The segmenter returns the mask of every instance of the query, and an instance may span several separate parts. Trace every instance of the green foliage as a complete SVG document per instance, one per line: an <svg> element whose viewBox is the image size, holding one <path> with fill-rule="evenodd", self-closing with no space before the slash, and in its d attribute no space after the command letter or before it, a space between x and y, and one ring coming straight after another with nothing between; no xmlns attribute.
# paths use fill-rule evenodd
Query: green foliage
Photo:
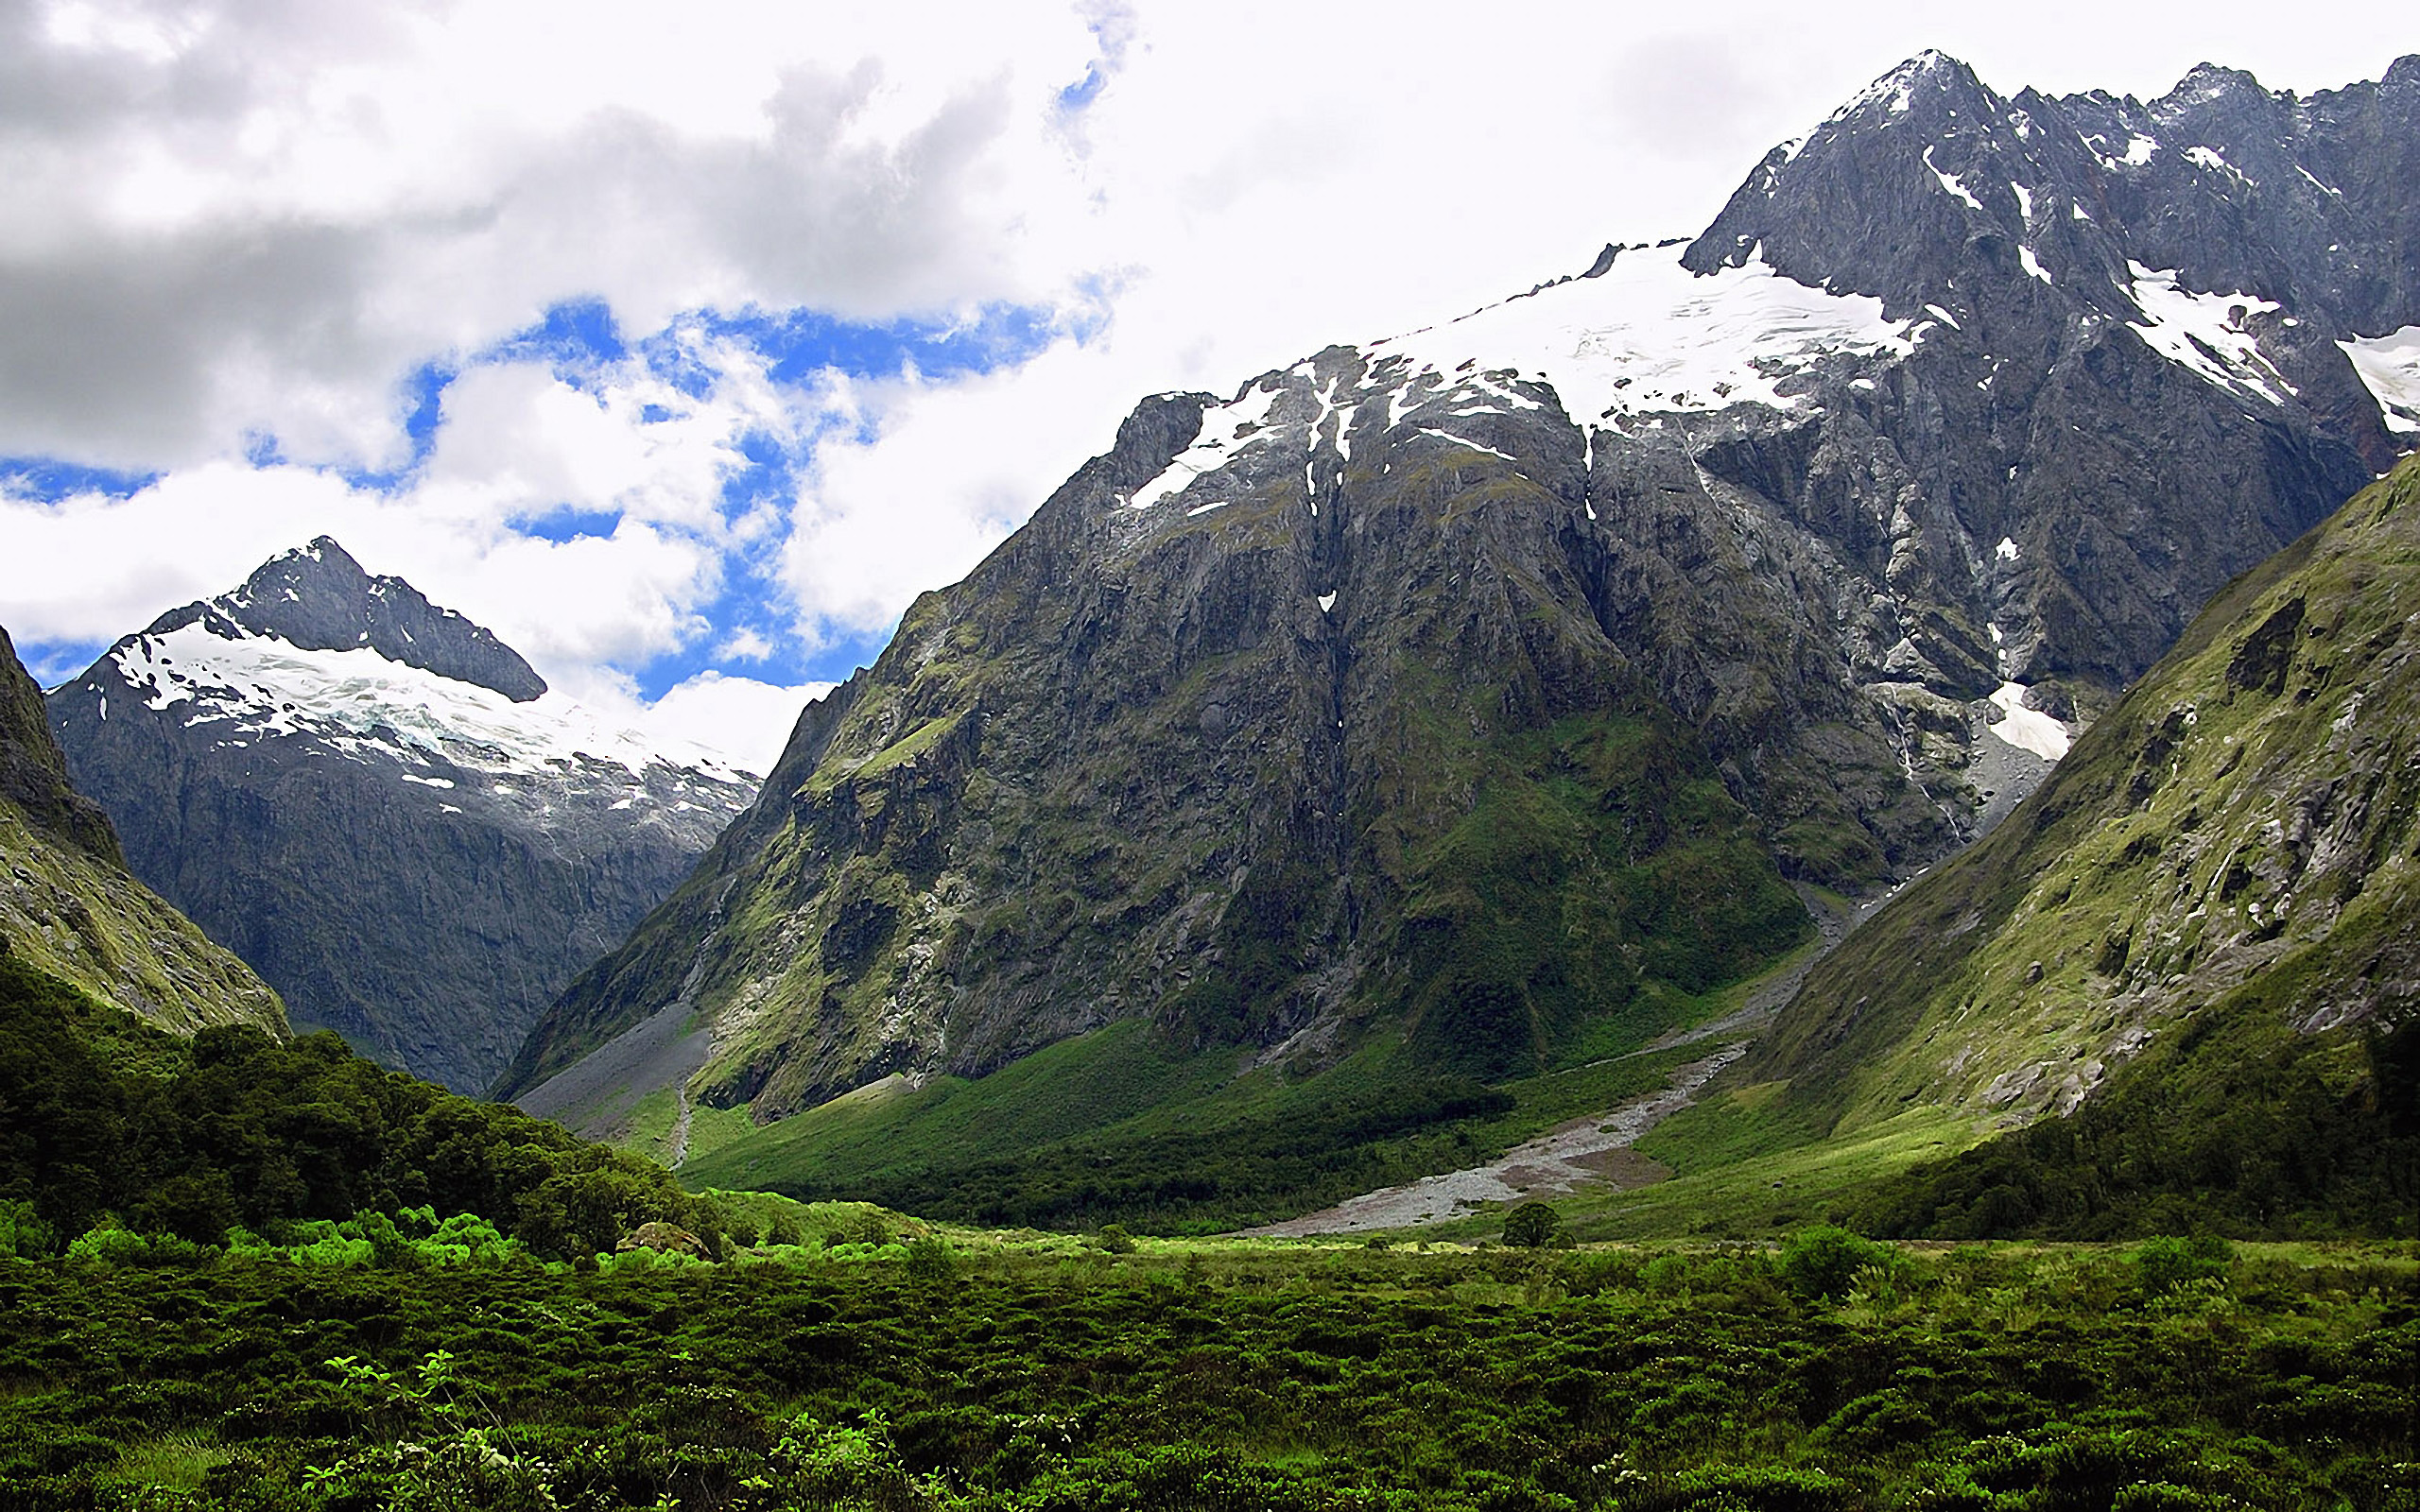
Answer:
<svg viewBox="0 0 2420 1512"><path fill-rule="evenodd" d="M910 1280L922 1282L945 1282L956 1277L959 1268L956 1255L946 1242L936 1235L912 1239L906 1246L905 1272Z"/></svg>
<svg viewBox="0 0 2420 1512"><path fill-rule="evenodd" d="M302 1240L326 1257L368 1243L377 1263L390 1263L436 1228L435 1211L475 1215L493 1233L510 1233L541 1254L562 1258L611 1249L621 1234L650 1218L710 1228L711 1213L651 1163L591 1143L513 1108L474 1102L353 1057L334 1034L310 1034L283 1044L248 1026L206 1027L185 1041L148 1027L8 956L0 955L0 1194L8 1249L45 1248L116 1213L123 1226L102 1228L68 1247L84 1261L141 1263L221 1245L236 1228L279 1239L312 1222L353 1225ZM430 1232L404 1235L388 1214L423 1210ZM481 1248L484 1238L459 1228L440 1247Z"/></svg>
<svg viewBox="0 0 2420 1512"><path fill-rule="evenodd" d="M1112 1223L1103 1226L1097 1236L1096 1242L1101 1250L1112 1255L1124 1255L1133 1253L1137 1247L1134 1241L1121 1225Z"/></svg>
<svg viewBox="0 0 2420 1512"><path fill-rule="evenodd" d="M1394 1178L1391 1143L1422 1132L1502 1114L1514 1106L1511 1094L1464 1080L1423 1080L1391 1090L1345 1096L1294 1114L1245 1120L1209 1130L1070 1140L995 1158L873 1174L832 1188L771 1183L803 1198L844 1195L938 1219L1002 1227L1077 1228L1106 1218L1144 1231L1204 1231L1258 1222L1269 1210L1304 1211Z"/></svg>
<svg viewBox="0 0 2420 1512"><path fill-rule="evenodd" d="M2152 1239L2135 1249L2132 1257L2136 1283L2146 1297L2162 1297L2201 1281L2224 1281L2233 1257L2233 1247L2225 1240L2205 1234L2189 1239L2165 1237Z"/></svg>
<svg viewBox="0 0 2420 1512"><path fill-rule="evenodd" d="M1860 1272L1870 1267L1890 1265L1892 1250L1841 1227L1821 1225L1793 1236L1784 1245L1779 1257L1779 1270L1792 1290L1802 1297L1831 1299L1845 1296Z"/></svg>
<svg viewBox="0 0 2420 1512"><path fill-rule="evenodd" d="M1542 1201L1529 1201L1515 1207L1507 1213L1503 1226L1503 1241L1509 1246L1533 1249L1547 1247L1562 1233L1562 1218L1551 1206Z"/></svg>
<svg viewBox="0 0 2420 1512"><path fill-rule="evenodd" d="M2420 1018L2348 1044L2277 1031L2260 1015L2227 1012L2221 1004L2118 1073L2104 1091L2066 1117L2046 1119L1946 1160L1920 1166L1865 1201L1858 1222L1876 1233L1950 1238L2014 1237L2100 1239L2200 1228L2249 1237L2340 1234L2414 1234L2420 1208ZM2341 1064L2347 1047L2361 1057L2349 1071Z"/></svg>
<svg viewBox="0 0 2420 1512"><path fill-rule="evenodd" d="M2405 1245L2353 1250L2238 1249L2225 1313L2145 1302L2139 1252L1999 1246L1888 1253L1889 1297L1860 1282L1841 1300L1817 1305L1778 1283L1785 1260L1747 1246L1537 1252L1171 1243L1112 1265L1073 1239L958 1235L950 1285L911 1276L913 1245L881 1264L840 1263L817 1248L722 1267L655 1257L585 1272L542 1264L321 1268L252 1247L169 1266L0 1260L0 1505L16 1512L156 1505L273 1512L386 1508L916 1508L942 1512L1197 1508L1474 1512L1502 1508L2084 1508L2221 1506L2375 1512L2408 1506L2420 1336L2420 1255ZM391 1222L401 1243L426 1244L446 1227L407 1211Z"/></svg>

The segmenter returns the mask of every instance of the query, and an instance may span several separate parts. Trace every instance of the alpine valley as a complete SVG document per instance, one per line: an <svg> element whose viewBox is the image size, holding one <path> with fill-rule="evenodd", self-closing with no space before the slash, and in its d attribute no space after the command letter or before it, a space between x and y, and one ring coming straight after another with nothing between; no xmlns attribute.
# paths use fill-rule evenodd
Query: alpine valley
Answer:
<svg viewBox="0 0 2420 1512"><path fill-rule="evenodd" d="M1173 1141L1319 1146L1466 1118L1478 1088L1564 1115L1623 1058L1749 992L1783 996L1843 898L1899 884L2000 823L2221 588L2325 520L2420 432L2419 56L2370 82L2300 99L2206 65L2160 100L1996 94L1954 59L1923 55L1765 158L1697 238L1605 249L1587 269L1431 329L1322 352L1219 395L1154 395L966 581L918 599L878 662L807 711L765 788L671 898L544 1014L499 1090L600 1133L653 1099L655 1145L709 1181L916 1198L994 1218L1231 1221L1248 1214L1167 1172ZM2045 1071L1992 1112L2073 1106ZM1043 1201L1038 1161L1097 1170ZM2147 1038L2163 1017L2118 1015Z"/></svg>
<svg viewBox="0 0 2420 1512"><path fill-rule="evenodd" d="M493 635L320 539L125 639L45 699L0 645L0 1511L516 1509L537 1512L2411 1512L2420 1435L2420 60L2306 98L2205 64L2160 100L1996 94L1955 60L1924 54L1764 158L1700 236L1604 249L1585 269L1431 328L1324 350L1219 394L1154 394L965 581L918 598L875 662L804 711L769 778L598 726ZM1440 184L1445 212L1484 214L1484 186Z"/></svg>

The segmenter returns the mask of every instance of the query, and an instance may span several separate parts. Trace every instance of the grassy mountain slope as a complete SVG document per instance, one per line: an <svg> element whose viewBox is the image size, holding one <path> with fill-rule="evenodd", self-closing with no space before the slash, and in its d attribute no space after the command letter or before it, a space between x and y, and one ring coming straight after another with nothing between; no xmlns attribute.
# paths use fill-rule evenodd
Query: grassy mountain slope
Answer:
<svg viewBox="0 0 2420 1512"><path fill-rule="evenodd" d="M2038 793L1985 841L1912 886L1821 964L1723 1096L1684 1115L1649 1144L1701 1169L1761 1152L1869 1137L1916 1109L1940 1109L1979 1132L2084 1110L1970 1157L1954 1178L1935 1171L1867 1210L1887 1227L2089 1230L2195 1216L2240 1227L2365 1227L2410 1207L2411 1177L2384 1159L2392 1142L2411 1139L2411 1025L2420 1012L2420 459L2410 459L2308 536L2221 593L2174 650L2088 733Z"/></svg>
<svg viewBox="0 0 2420 1512"><path fill-rule="evenodd" d="M105 816L68 783L63 757L51 735L39 689L18 661L4 629L0 631L0 951L111 1005L182 1034L212 1024L247 1023L282 1036L285 1031L285 1012L276 993L231 953L210 941L195 925L126 871L117 839Z"/></svg>

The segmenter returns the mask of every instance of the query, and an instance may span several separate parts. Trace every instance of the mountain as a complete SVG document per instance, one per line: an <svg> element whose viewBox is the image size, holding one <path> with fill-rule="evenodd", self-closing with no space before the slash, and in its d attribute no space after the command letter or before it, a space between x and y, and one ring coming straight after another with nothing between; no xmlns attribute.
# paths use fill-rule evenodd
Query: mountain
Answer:
<svg viewBox="0 0 2420 1512"><path fill-rule="evenodd" d="M666 903L550 1008L498 1087L542 1108L579 1108L603 1086L659 1087L772 1119L887 1077L978 1076L1056 1041L1143 1019L1168 1043L1305 1073L1351 1061L1495 1079L1620 1052L1702 1009L1702 993L1769 965L1811 934L1794 886L1857 889L1911 874L2003 816L2222 584L2305 532L2392 458L2420 387L2409 173L2420 65L2305 101L2202 70L2163 101L2002 99L1954 60L1927 54L1877 81L1804 140L1770 154L1699 239L1606 250L1588 270L1429 330L1327 351L1216 395L1156 395L966 581L919 599L876 663L806 712L762 795ZM2156 126L2186 145L2108 147L2111 122Z"/></svg>
<svg viewBox="0 0 2420 1512"><path fill-rule="evenodd" d="M248 1024L283 1037L287 1029L277 995L248 968L127 872L117 835L100 808L71 786L63 755L47 727L41 692L18 660L5 630L0 630L0 854L8 872L0 881L0 954L161 1028L187 1035L211 1025Z"/></svg>
<svg viewBox="0 0 2420 1512"><path fill-rule="evenodd" d="M554 994L665 897L753 791L753 779L702 751L658 752L637 734L610 729L546 685L516 652L454 610L437 608L401 578L370 576L333 541L323 538L267 563L234 592L168 611L48 696L48 716L78 782L114 818L130 867L276 985L299 1025L335 1028L366 1054L461 1090L483 1089Z"/></svg>
<svg viewBox="0 0 2420 1512"><path fill-rule="evenodd" d="M1986 839L1910 888L1824 961L1737 1073L1768 1122L1815 1137L1848 1136L1918 1105L1945 1107L1996 1129L2045 1121L2035 1137L1979 1151L1884 1205L1884 1228L1951 1232L2048 1231L2096 1237L2159 1211L2170 1227L2409 1227L2420 1128L2420 457L2359 495L2326 524L2222 592L2174 649L2083 738L2041 790Z"/></svg>

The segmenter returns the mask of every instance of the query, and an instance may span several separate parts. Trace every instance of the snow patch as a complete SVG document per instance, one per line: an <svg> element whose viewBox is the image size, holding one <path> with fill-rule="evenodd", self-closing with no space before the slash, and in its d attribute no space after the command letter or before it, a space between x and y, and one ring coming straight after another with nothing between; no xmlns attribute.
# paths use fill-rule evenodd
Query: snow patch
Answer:
<svg viewBox="0 0 2420 1512"><path fill-rule="evenodd" d="M2389 429L2403 434L2420 433L2420 325L2412 325L2382 336L2339 342L2361 380L2377 401Z"/></svg>
<svg viewBox="0 0 2420 1512"><path fill-rule="evenodd" d="M2028 186L2012 180L2010 186L2019 202L2022 216L2030 226L2033 216L2033 205L2031 194Z"/></svg>
<svg viewBox="0 0 2420 1512"><path fill-rule="evenodd" d="M2002 560L2015 561L2020 559L2019 548L2011 537L2003 537L1997 543L1995 549L1996 558Z"/></svg>
<svg viewBox="0 0 2420 1512"><path fill-rule="evenodd" d="M122 679L157 712L186 705L185 725L225 724L231 736L313 736L340 753L424 761L441 756L451 767L491 774L553 774L581 763L617 764L635 776L660 765L686 766L712 782L753 783L754 780L717 752L692 743L656 740L637 730L612 727L564 695L553 692L521 704L489 689L395 662L368 648L306 650L268 636L223 637L196 623L162 634L136 636L111 652ZM406 781L450 789L452 780L404 774Z"/></svg>
<svg viewBox="0 0 2420 1512"><path fill-rule="evenodd" d="M1516 458L1509 454L1463 437L1431 427L1422 427L1418 433L1461 445L1484 454L1498 457L1509 462L1517 462Z"/></svg>
<svg viewBox="0 0 2420 1512"><path fill-rule="evenodd" d="M1226 507L1234 501L1221 500L1212 502L1189 508L1185 512L1188 518L1201 515Z"/></svg>
<svg viewBox="0 0 2420 1512"><path fill-rule="evenodd" d="M2027 688L2013 681L2003 682L1989 700L2003 712L2003 718L1987 726L1990 732L2007 744L2056 763L2068 752L2072 738L2065 725L2051 715L2024 707L2022 700Z"/></svg>
<svg viewBox="0 0 2420 1512"><path fill-rule="evenodd" d="M1232 403L1205 410L1197 438L1160 472L1134 491L1128 502L1132 508L1145 508L1184 490L1200 475L1221 469L1249 445L1267 438L1266 423L1268 413L1283 390L1281 387L1255 387Z"/></svg>
<svg viewBox="0 0 2420 1512"><path fill-rule="evenodd" d="M1963 186L1962 177L1945 172L1932 163L1932 147L1927 146L1922 155L1923 163L1940 183L1944 189L1975 210L1981 211L1984 206Z"/></svg>
<svg viewBox="0 0 2420 1512"><path fill-rule="evenodd" d="M1927 303L1924 308L1953 330L1962 330L1960 323L1951 314L1938 304Z"/></svg>
<svg viewBox="0 0 2420 1512"><path fill-rule="evenodd" d="M1717 410L1750 401L1784 409L1806 404L1804 393L1781 391L1823 362L1843 355L1896 360L1913 352L1909 323L1886 320L1878 299L1835 293L1785 279L1761 260L1698 277L1680 266L1681 246L1628 250L1598 278L1569 281L1501 302L1453 322L1371 344L1381 369L1373 379L1389 386L1390 425L1415 404L1444 391L1444 376L1476 360L1485 386L1517 403L1535 404L1484 378L1486 372L1535 373L1555 389L1570 418L1584 426L1614 417ZM1387 372L1383 358L1397 353L1409 362Z"/></svg>
<svg viewBox="0 0 2420 1512"><path fill-rule="evenodd" d="M1337 593L1331 592L1317 596L1317 602L1322 612L1326 613L1331 611L1338 596Z"/></svg>
<svg viewBox="0 0 2420 1512"><path fill-rule="evenodd" d="M2052 283L2050 276L2042 266L2031 245L2019 244L2019 259L2022 266L2028 274L2048 284Z"/></svg>
<svg viewBox="0 0 2420 1512"><path fill-rule="evenodd" d="M2255 338L2240 323L2248 315L2277 310L2277 303L2240 293L2218 294L2196 293L2180 288L2176 270L2154 270L2130 259L2133 297L2150 323L2130 323L2161 354L2221 387L2254 393L2282 406L2295 391L2258 351Z"/></svg>
<svg viewBox="0 0 2420 1512"><path fill-rule="evenodd" d="M2210 171L2221 172L2249 186L2253 185L2253 180L2232 165L2215 149L2204 145L2197 145L2184 150L2182 155L2197 165Z"/></svg>

